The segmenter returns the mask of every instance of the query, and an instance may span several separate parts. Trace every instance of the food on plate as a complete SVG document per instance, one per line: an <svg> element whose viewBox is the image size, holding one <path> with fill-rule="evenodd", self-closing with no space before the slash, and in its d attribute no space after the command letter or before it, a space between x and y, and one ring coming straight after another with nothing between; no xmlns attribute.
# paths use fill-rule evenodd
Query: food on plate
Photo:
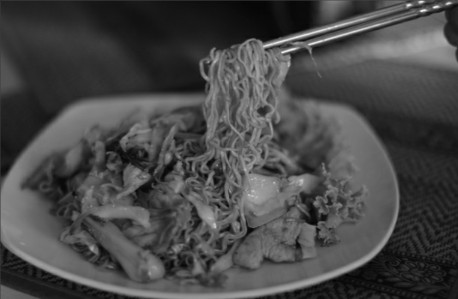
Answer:
<svg viewBox="0 0 458 299"><path fill-rule="evenodd" d="M316 247L333 245L338 242L337 227L343 223L357 221L363 216L366 188L353 185L351 180L354 167L337 123L322 114L318 105L311 101L298 103L280 89L290 63L289 56L282 55L278 49L264 50L261 41L252 39L223 50L213 49L200 65L202 76L207 81L206 98L202 105L183 107L163 113L153 113L142 119L125 119L117 127L105 128L98 125L89 128L72 148L53 153L24 181L24 187L36 190L56 202L53 213L66 224L59 238L93 264L112 269L122 269L131 280L147 282L162 278L173 279L185 283L199 283L209 286L223 285L226 270L232 267L257 269L265 259L274 262L295 262L317 256Z"/></svg>
<svg viewBox="0 0 458 299"><path fill-rule="evenodd" d="M250 269L255 269L260 267L264 257L275 262L292 262L316 256L315 239L316 227L306 222L303 218L303 212L297 207L293 206L284 215L269 222L257 228L252 232L243 240L234 253L233 258L234 263Z"/></svg>

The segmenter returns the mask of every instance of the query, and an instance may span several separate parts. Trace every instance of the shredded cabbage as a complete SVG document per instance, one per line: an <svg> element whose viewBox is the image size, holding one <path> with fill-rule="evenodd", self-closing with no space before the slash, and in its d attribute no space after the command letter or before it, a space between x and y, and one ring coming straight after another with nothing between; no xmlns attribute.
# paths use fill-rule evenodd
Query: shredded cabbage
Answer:
<svg viewBox="0 0 458 299"><path fill-rule="evenodd" d="M259 244L266 240L274 243L266 256L275 261L293 261L316 256L315 238L325 246L338 242L337 228L341 223L357 221L363 215L365 190L355 191L350 186L352 163L342 152L343 147L337 123L322 116L316 104L298 105L290 99L279 103L280 89L291 60L277 49L265 50L259 40L250 39L243 43L224 50L213 49L199 66L206 83L207 96L202 106L183 107L160 115L152 115L144 119L122 122L118 128L91 127L74 147L51 155L23 185L56 199L54 213L65 221L66 227L60 239L94 263L110 268L116 265L134 280L144 282L161 278L176 279L184 283L200 283L211 286L219 285L225 281L224 271L234 266L233 255L237 254L238 266L254 267L243 263L249 260L239 248L251 248L246 242L254 232ZM253 231L250 218L259 227ZM281 234L282 227L289 234Z"/></svg>

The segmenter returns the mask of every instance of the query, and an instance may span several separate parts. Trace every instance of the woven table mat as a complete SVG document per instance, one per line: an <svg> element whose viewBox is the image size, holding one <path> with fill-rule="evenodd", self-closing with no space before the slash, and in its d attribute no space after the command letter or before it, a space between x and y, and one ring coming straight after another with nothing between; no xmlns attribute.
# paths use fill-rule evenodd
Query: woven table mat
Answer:
<svg viewBox="0 0 458 299"><path fill-rule="evenodd" d="M367 61L320 72L321 76L303 67L299 56L289 73L286 84L295 96L327 100L351 105L367 119L383 142L394 165L399 182L401 198L400 214L393 234L382 252L366 265L341 277L307 288L262 298L448 298L458 298L458 76L457 72L386 61ZM122 93L163 91L176 89L185 91L201 88L198 73L183 69L180 77L174 82L172 73L160 78L150 69L155 52L142 52L140 56L151 62L144 65L133 59L138 52L138 45L126 44L125 36L102 34L99 25L94 25L94 17L79 7L72 9L65 5L65 27L73 33L66 37L63 29L52 23L40 22L32 31L25 20L50 13L45 10L21 17L11 6L4 10L2 16L2 37L6 47L26 82L28 91L2 99L2 174L6 173L20 150L24 148L37 131L68 104L82 97ZM119 295L97 290L59 278L25 262L1 246L2 267L2 283L43 298L128 298ZM191 57L181 58L187 63L194 62L202 53L197 49ZM77 25L76 20L84 20L84 26Z"/></svg>

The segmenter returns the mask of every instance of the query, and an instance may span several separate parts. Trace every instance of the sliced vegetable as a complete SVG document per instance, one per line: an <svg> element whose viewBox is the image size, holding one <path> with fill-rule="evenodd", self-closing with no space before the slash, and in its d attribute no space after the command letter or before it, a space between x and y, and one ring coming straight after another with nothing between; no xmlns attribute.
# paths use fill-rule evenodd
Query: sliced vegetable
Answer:
<svg viewBox="0 0 458 299"><path fill-rule="evenodd" d="M57 163L55 171L56 176L64 178L68 178L73 174L80 168L84 161L89 151L87 143L82 140L75 146L66 152L62 159Z"/></svg>
<svg viewBox="0 0 458 299"><path fill-rule="evenodd" d="M85 257L92 263L96 263L100 257L101 253L96 241L88 232L84 230L80 230L74 233L71 233L71 227L67 227L60 235L60 241L64 243L72 246L76 251L80 253Z"/></svg>
<svg viewBox="0 0 458 299"><path fill-rule="evenodd" d="M254 228L269 222L281 216L286 213L287 209L286 201L302 192L309 193L321 182L321 178L310 174L305 174L298 176L292 176L285 180L278 177L255 174L249 174L245 180L243 198L246 219L249 226Z"/></svg>
<svg viewBox="0 0 458 299"><path fill-rule="evenodd" d="M234 243L229 251L218 259L211 267L210 270L211 273L218 274L223 272L227 270L233 266L233 254L235 250L238 246L240 242L235 242L237 243Z"/></svg>
<svg viewBox="0 0 458 299"><path fill-rule="evenodd" d="M102 224L86 216L84 223L88 226L89 230L97 241L119 262L121 266L130 278L135 281L144 283L159 279L163 277L165 273L165 269L161 260L149 251L143 249L135 244L125 237L123 233L111 222L107 222Z"/></svg>
<svg viewBox="0 0 458 299"><path fill-rule="evenodd" d="M139 224L145 228L149 228L151 225L150 218L150 214L148 210L144 208L136 206L123 206L107 205L96 207L92 208L89 213L103 219L109 220L114 219L129 219Z"/></svg>
<svg viewBox="0 0 458 299"><path fill-rule="evenodd" d="M281 183L281 179L277 177L268 176L257 174L250 174L245 178L242 199L244 206L246 220L249 227L257 227L266 223L285 214L287 210L284 201L278 199L278 195L280 194Z"/></svg>
<svg viewBox="0 0 458 299"><path fill-rule="evenodd" d="M137 167L129 163L125 168L123 172L123 182L124 188L117 196L117 198L121 198L134 192L141 186L150 180L151 176L148 172L144 171Z"/></svg>
<svg viewBox="0 0 458 299"><path fill-rule="evenodd" d="M310 194L323 180L321 177L306 173L298 176L292 176L288 177L287 182L283 184L281 192L288 194L295 195L301 192L308 194Z"/></svg>
<svg viewBox="0 0 458 299"><path fill-rule="evenodd" d="M204 203L200 200L198 195L193 192L186 196L186 197L194 206L195 207L200 218L213 229L217 229L217 227L216 218L214 213L210 206Z"/></svg>
<svg viewBox="0 0 458 299"><path fill-rule="evenodd" d="M137 146L144 149L144 143L149 142L151 133L151 129L146 121L144 121L134 124L124 136L120 139L119 143L123 151L127 151L129 148Z"/></svg>

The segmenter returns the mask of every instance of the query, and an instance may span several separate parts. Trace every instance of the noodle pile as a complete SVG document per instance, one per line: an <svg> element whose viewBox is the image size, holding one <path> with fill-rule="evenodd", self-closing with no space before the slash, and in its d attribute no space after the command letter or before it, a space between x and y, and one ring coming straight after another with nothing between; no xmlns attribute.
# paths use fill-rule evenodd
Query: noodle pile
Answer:
<svg viewBox="0 0 458 299"><path fill-rule="evenodd" d="M269 152L269 143L274 135L273 125L279 121L277 109L278 90L281 83L281 72L280 65L289 61L277 51L264 51L262 44L259 40L248 40L242 44L223 50L212 50L209 57L202 60L200 65L202 76L207 82L207 96L203 106L203 115L206 121L206 130L201 141L185 143L184 168L188 176L186 184L190 186L205 199L208 204L216 209L218 232L199 232L199 243L213 249L216 257L226 253L232 244L246 235L247 231L241 200L243 177L255 167L261 167L266 160Z"/></svg>
<svg viewBox="0 0 458 299"><path fill-rule="evenodd" d="M284 57L278 53L264 51L261 42L256 40L249 40L239 46L220 51L212 50L209 57L201 62L202 75L207 81L207 97L203 107L203 113L206 120L206 132L204 136L204 146L197 151L203 154L189 155L186 161L188 172L198 174L193 178L189 178L188 182L196 181L197 188L203 187L211 193L210 202L218 205L223 208L222 213L238 213L238 221L240 228L233 231L232 239L241 238L246 232L246 228L240 208L240 193L244 176L257 166L262 166L268 155L268 145L274 135L273 124L280 119L276 110L277 104L280 70L280 63L285 62Z"/></svg>
<svg viewBox="0 0 458 299"><path fill-rule="evenodd" d="M161 115L156 115L135 123L124 122L118 128L107 130L97 126L88 131L78 145L66 152L53 154L25 183L26 187L37 189L46 196L57 200L55 214L66 221L67 227L59 239L81 253L88 261L109 268L126 268L125 264L113 257L113 252L101 245L90 226L94 219L103 224L109 222L126 237L127 242L132 242L142 250L142 255L153 254L159 257L165 268L165 277L186 282L199 282L206 285L220 285L225 276L220 273L232 266L232 253L250 231L245 216L243 194L247 178L250 174L266 172L284 177L304 171L305 167L281 145L281 137L274 131L280 120L278 109L279 90L286 73L284 67L289 65L289 57L283 55L276 49L266 51L259 40L251 39L222 51L214 49L200 64L201 75L206 81L206 99L201 107L186 107ZM320 133L307 139L328 147L331 143L319 141L331 131L318 124L316 131ZM355 218L360 211L349 206ZM329 151L325 148L315 147L315 152ZM304 131L308 128L306 124L301 124ZM328 228L322 222L323 231Z"/></svg>

